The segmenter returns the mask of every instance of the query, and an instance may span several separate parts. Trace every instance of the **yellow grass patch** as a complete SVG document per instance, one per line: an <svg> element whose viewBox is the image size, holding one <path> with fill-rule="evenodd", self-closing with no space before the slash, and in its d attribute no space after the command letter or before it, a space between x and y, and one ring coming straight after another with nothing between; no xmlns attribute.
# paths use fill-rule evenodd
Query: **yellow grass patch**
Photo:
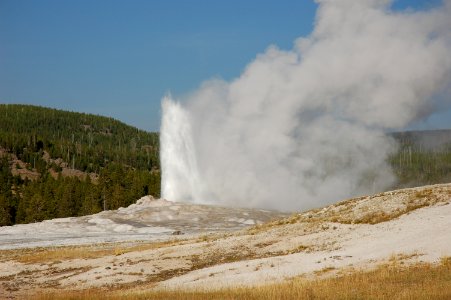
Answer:
<svg viewBox="0 0 451 300"><path fill-rule="evenodd" d="M90 246L65 246L50 248L17 249L0 251L0 255L1 261L12 260L26 264L47 263L57 263L61 261L76 259L93 259L108 256L118 256L129 252L142 251L183 244L184 241L174 240L168 240L170 241L156 242L148 242L140 244L133 244L131 245L126 243L108 244L97 244Z"/></svg>

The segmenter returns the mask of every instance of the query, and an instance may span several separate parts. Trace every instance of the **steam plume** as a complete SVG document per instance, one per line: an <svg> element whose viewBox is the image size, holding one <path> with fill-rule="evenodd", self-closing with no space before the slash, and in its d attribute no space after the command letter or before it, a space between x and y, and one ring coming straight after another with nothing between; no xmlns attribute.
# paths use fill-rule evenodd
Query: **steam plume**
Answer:
<svg viewBox="0 0 451 300"><path fill-rule="evenodd" d="M319 6L314 30L309 37L296 39L292 51L283 51L272 45L248 65L242 75L231 82L212 80L203 83L197 91L185 99L173 100L169 95L162 100L163 114L161 132L162 196L171 200L280 209L285 210L309 208L358 194L381 190L393 183L394 177L386 161L387 155L397 147L384 132L403 128L411 123L432 113L449 85L451 76L451 1L446 1L442 7L426 11L396 12L390 10L391 0L318 0Z"/></svg>

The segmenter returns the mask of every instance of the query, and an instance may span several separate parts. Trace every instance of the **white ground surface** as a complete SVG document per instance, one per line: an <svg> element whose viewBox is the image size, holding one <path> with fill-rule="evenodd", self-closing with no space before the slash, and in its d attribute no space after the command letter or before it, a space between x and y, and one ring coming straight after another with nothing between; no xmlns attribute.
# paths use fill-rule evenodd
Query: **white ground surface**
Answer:
<svg viewBox="0 0 451 300"><path fill-rule="evenodd" d="M295 276L307 274L327 268L362 267L379 263L394 255L401 254L409 255L414 254L415 258L423 261L434 262L445 256L451 256L451 204L420 209L410 214L402 216L396 220L373 225L343 225L336 229L334 235L324 231L313 238L317 241L334 241L334 249L323 251L316 251L309 253L302 252L294 254L219 265L194 271L182 276L172 278L159 285L164 288L215 288L257 284L278 281Z"/></svg>
<svg viewBox="0 0 451 300"><path fill-rule="evenodd" d="M222 231L236 230L251 225L263 223L275 218L279 218L288 215L282 213L260 210L225 208L212 206L177 203L160 199L156 200L149 195L138 200L136 204L114 211L106 211L90 216L54 219L37 223L0 227L0 250L21 248L44 247L68 245L76 245L100 243L109 243L129 241L152 241L169 239L176 231L184 235Z"/></svg>

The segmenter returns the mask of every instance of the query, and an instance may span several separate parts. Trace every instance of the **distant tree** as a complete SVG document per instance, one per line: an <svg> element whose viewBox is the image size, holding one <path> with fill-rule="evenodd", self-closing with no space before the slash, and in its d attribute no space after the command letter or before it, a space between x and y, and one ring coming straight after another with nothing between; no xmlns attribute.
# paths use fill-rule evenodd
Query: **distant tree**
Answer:
<svg viewBox="0 0 451 300"><path fill-rule="evenodd" d="M13 223L13 219L11 213L11 207L9 199L3 194L0 194L0 226L5 226L14 224Z"/></svg>

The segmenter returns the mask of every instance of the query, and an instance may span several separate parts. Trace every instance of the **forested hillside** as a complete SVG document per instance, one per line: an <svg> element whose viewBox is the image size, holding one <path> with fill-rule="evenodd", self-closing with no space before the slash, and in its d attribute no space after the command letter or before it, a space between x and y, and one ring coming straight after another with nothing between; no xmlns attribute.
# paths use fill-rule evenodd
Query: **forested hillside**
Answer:
<svg viewBox="0 0 451 300"><path fill-rule="evenodd" d="M146 132L127 125L111 118L26 105L0 105L0 225L39 221L50 218L85 215L129 205L142 196L148 194L158 197L160 193L160 180L158 147L158 134Z"/></svg>
<svg viewBox="0 0 451 300"><path fill-rule="evenodd" d="M32 163L34 159L38 159L40 150L46 150L52 158L62 158L74 168L89 172L93 171L97 173L110 162L120 163L141 170L150 170L158 167L159 162L158 153L158 134L146 132L130 126L113 119L89 114L70 112L47 108L25 105L0 105L0 146L7 149L18 156L22 160L28 163Z"/></svg>
<svg viewBox="0 0 451 300"><path fill-rule="evenodd" d="M411 187L429 184L445 183L451 182L451 130L429 130L425 131L410 131L393 133L392 135L397 141L399 145L398 151L391 156L389 160L392 166L394 172L398 180L394 188Z"/></svg>

